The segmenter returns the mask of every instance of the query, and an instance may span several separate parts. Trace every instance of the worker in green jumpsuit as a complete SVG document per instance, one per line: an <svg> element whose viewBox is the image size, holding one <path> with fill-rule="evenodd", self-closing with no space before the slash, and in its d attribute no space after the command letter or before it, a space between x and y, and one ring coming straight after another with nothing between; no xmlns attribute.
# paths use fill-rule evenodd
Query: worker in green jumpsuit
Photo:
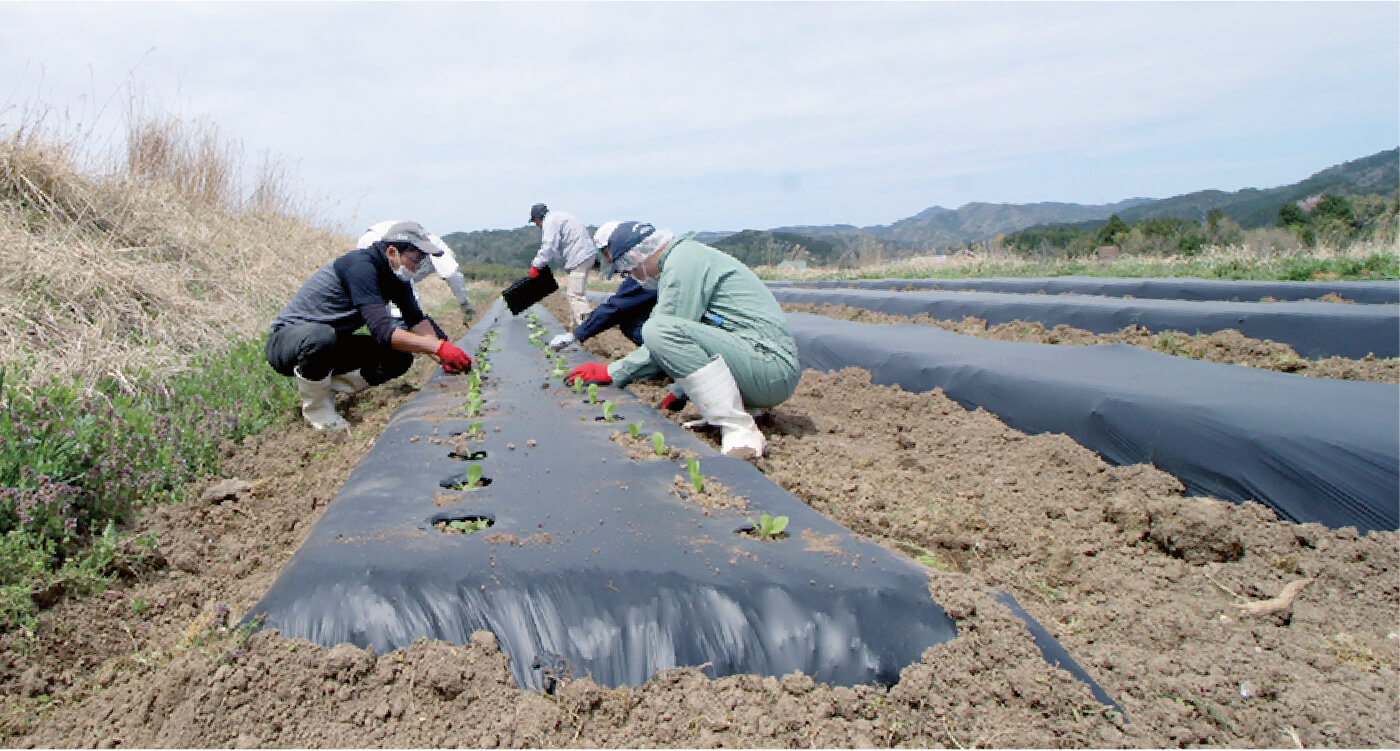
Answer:
<svg viewBox="0 0 1400 751"><path fill-rule="evenodd" d="M683 398L693 400L707 423L721 428L723 454L762 456L767 445L750 412L778 404L792 396L801 377L796 345L778 301L751 270L731 256L693 239L693 233L675 239L671 230L658 230L647 223L623 222L613 231L603 252L610 261L608 273L629 273L644 286L658 290L657 302L642 330L643 346L606 366L591 362L573 369L565 379L621 386L664 373L675 381L661 407Z"/></svg>

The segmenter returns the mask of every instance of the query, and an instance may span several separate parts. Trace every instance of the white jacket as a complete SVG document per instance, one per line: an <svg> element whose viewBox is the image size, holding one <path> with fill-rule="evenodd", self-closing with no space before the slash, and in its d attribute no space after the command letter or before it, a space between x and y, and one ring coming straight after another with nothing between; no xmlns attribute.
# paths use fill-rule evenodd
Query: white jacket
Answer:
<svg viewBox="0 0 1400 751"><path fill-rule="evenodd" d="M566 212L551 210L544 217L541 227L542 233L540 249L530 264L534 267L542 267L556 260L560 260L566 270L573 270L585 264L591 264L596 254L597 249L584 224L575 216Z"/></svg>

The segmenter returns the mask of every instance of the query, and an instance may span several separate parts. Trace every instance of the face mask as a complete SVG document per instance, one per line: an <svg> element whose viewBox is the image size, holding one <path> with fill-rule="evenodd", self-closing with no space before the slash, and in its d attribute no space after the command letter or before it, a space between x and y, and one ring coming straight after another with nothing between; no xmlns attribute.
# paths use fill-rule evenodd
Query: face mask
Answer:
<svg viewBox="0 0 1400 751"><path fill-rule="evenodd" d="M418 271L409 270L408 264L404 260L402 254L399 254L399 259L400 265L393 270L394 275L403 282L408 283L413 281ZM419 264L420 270L425 262L426 264L426 257Z"/></svg>
<svg viewBox="0 0 1400 751"><path fill-rule="evenodd" d="M648 275L644 266L641 271L642 277L639 281L642 287L647 290L654 290L658 289L659 283L659 277L652 277Z"/></svg>
<svg viewBox="0 0 1400 751"><path fill-rule="evenodd" d="M645 260L646 256L635 250L629 250L617 259L615 262L614 270L619 273L625 274L629 273L640 263Z"/></svg>

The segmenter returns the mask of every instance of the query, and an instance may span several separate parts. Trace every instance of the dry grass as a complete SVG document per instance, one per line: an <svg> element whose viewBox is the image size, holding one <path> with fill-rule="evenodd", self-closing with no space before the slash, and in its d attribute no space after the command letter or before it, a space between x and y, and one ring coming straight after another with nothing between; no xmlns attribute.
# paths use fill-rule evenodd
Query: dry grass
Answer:
<svg viewBox="0 0 1400 751"><path fill-rule="evenodd" d="M232 339L258 335L314 268L350 248L353 238L315 227L299 216L278 181L282 173L265 162L251 191L239 188L237 148L220 142L214 129L154 118L131 125L124 165L106 175L80 171L75 147L31 129L19 129L0 140L0 362L5 363L5 383L20 388L56 381L88 388L106 378L133 387L157 385L186 368L194 355L224 350Z"/></svg>
<svg viewBox="0 0 1400 751"><path fill-rule="evenodd" d="M1124 256L1112 260L1093 257L1057 260L1059 264L1072 263L1085 268L1091 274L1110 275L1135 275L1134 270L1149 268L1157 275L1189 275L1192 270L1204 266L1234 263L1252 267L1283 259L1363 259L1375 254L1395 256L1400 252L1394 239L1360 241L1341 248L1321 246L1310 249L1301 247L1289 232L1282 230L1250 230L1243 245L1207 246L1194 255ZM975 256L924 256L872 264L853 269L754 267L755 272L765 279L795 281L811 281L856 278L896 277L1017 275L1019 270L1032 269L1040 271L1057 264L1056 259L1036 258L1015 254L1000 248L983 249Z"/></svg>

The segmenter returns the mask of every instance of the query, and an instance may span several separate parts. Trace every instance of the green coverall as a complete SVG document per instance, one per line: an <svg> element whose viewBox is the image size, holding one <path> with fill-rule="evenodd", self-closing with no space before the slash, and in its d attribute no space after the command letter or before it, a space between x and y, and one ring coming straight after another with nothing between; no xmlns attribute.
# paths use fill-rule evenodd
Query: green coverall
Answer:
<svg viewBox="0 0 1400 751"><path fill-rule="evenodd" d="M608 373L617 387L663 373L675 380L687 377L721 355L732 374L747 407L771 407L791 397L800 378L796 343L786 323L786 318L774 296L750 269L728 254L694 240L691 232L670 243L661 253L657 304L642 329L643 346L609 365Z"/></svg>

